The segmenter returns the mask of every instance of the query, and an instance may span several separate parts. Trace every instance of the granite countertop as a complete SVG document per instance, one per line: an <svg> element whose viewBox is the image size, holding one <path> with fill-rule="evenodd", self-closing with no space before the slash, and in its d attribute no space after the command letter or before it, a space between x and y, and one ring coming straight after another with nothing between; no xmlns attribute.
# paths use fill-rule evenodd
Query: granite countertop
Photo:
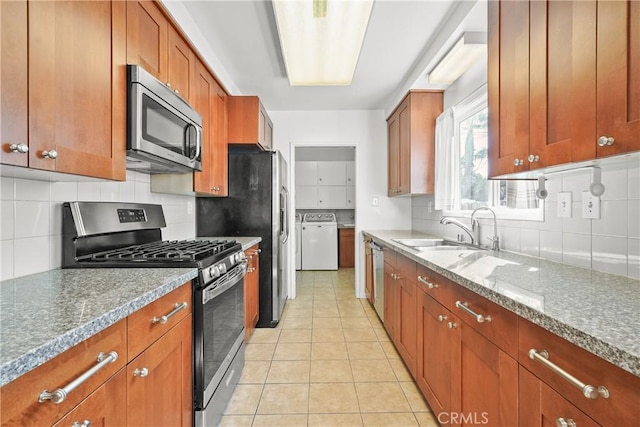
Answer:
<svg viewBox="0 0 640 427"><path fill-rule="evenodd" d="M105 329L197 276L197 268L118 268L112 269L101 268L97 269L59 269L0 282L0 387L60 354L71 347Z"/></svg>
<svg viewBox="0 0 640 427"><path fill-rule="evenodd" d="M215 236L211 237L199 237L195 240L234 240L242 244L242 250L246 250L252 246L262 241L262 237L257 237L249 236L251 237L227 236Z"/></svg>
<svg viewBox="0 0 640 427"><path fill-rule="evenodd" d="M427 251L419 252L397 243L392 240L402 238L438 238L424 233L407 230L378 230L374 231L363 231L364 235L402 254L532 322L637 376L640 376L640 341L637 336L640 331L640 280L562 264L538 258L505 251L459 250Z"/></svg>

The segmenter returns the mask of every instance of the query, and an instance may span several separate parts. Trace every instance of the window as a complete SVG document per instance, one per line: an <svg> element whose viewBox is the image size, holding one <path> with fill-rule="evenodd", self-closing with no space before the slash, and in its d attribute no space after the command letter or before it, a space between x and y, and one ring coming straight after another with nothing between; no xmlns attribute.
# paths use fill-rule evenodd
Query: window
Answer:
<svg viewBox="0 0 640 427"><path fill-rule="evenodd" d="M469 216L474 209L485 206L492 208L499 218L508 219L543 220L543 201L535 197L537 182L529 180L488 180L488 115L486 85L454 108L453 120L454 126L453 145L453 157L458 160L451 163L458 170L453 172L457 178L451 188L452 210L446 210L444 215Z"/></svg>

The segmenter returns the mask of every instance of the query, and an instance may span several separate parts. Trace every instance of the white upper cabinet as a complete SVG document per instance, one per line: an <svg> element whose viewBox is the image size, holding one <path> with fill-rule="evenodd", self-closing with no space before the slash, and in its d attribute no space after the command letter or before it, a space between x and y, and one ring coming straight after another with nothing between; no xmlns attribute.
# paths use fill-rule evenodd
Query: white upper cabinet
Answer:
<svg viewBox="0 0 640 427"><path fill-rule="evenodd" d="M295 163L295 182L296 186L313 186L317 185L318 177L318 162L314 161L299 161Z"/></svg>
<svg viewBox="0 0 640 427"><path fill-rule="evenodd" d="M346 162L346 185L351 186L355 186L355 162L351 161L347 161L349 162Z"/></svg>
<svg viewBox="0 0 640 427"><path fill-rule="evenodd" d="M342 186L346 185L347 174L346 169L346 162L340 161L328 161L324 162L318 162L317 170L318 170L317 184L321 186Z"/></svg>

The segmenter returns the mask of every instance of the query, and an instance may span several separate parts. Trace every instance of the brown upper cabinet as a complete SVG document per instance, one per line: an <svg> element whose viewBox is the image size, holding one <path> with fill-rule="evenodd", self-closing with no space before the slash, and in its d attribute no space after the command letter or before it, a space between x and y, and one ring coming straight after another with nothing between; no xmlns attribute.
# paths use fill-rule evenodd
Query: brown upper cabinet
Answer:
<svg viewBox="0 0 640 427"><path fill-rule="evenodd" d="M489 2L488 81L489 107L489 175L493 177L612 155L640 149L640 31L635 23L640 22L640 4L634 1L596 2L536 1L526 2L500 1Z"/></svg>
<svg viewBox="0 0 640 427"><path fill-rule="evenodd" d="M33 168L102 178L125 180L126 96L126 83L125 4L121 2L86 2L61 1L57 2L2 2L2 162Z"/></svg>
<svg viewBox="0 0 640 427"><path fill-rule="evenodd" d="M388 196L395 196L409 194L431 194L434 190L435 140L435 121L443 109L443 93L439 91L410 91L387 120L388 132Z"/></svg>
<svg viewBox="0 0 640 427"><path fill-rule="evenodd" d="M231 144L239 144L256 145L263 150L271 150L273 145L273 124L262 104L257 96L230 96L228 99L228 142Z"/></svg>
<svg viewBox="0 0 640 427"><path fill-rule="evenodd" d="M172 89L189 103L193 103L194 92L192 94L196 74L195 69L196 55L185 40L169 21L156 2L145 0L127 2L127 60L129 64L138 64Z"/></svg>
<svg viewBox="0 0 640 427"><path fill-rule="evenodd" d="M194 97L194 107L202 115L203 123L202 171L194 173L193 189L198 195L213 196L228 196L227 175L227 160L226 123L226 94L201 62L197 60L193 91Z"/></svg>

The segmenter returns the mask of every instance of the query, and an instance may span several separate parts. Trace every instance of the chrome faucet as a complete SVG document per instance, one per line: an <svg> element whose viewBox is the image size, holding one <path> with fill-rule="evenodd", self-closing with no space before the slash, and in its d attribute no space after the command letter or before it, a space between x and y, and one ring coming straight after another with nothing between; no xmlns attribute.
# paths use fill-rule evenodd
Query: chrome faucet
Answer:
<svg viewBox="0 0 640 427"><path fill-rule="evenodd" d="M471 216L472 224L474 224L474 219L477 222L475 219L475 214L481 210L485 210L489 211L493 215L494 227L493 237L487 239L492 240L492 247L491 247L493 251L499 251L499 239L497 231L497 221L495 212L491 208L487 207L479 207L472 212Z"/></svg>
<svg viewBox="0 0 640 427"><path fill-rule="evenodd" d="M454 218L443 216L439 222L444 225L452 224L457 226L467 233L471 240L471 244L476 244L477 240L476 230L478 226L478 222L472 216L471 221L471 229L466 225L460 221Z"/></svg>

